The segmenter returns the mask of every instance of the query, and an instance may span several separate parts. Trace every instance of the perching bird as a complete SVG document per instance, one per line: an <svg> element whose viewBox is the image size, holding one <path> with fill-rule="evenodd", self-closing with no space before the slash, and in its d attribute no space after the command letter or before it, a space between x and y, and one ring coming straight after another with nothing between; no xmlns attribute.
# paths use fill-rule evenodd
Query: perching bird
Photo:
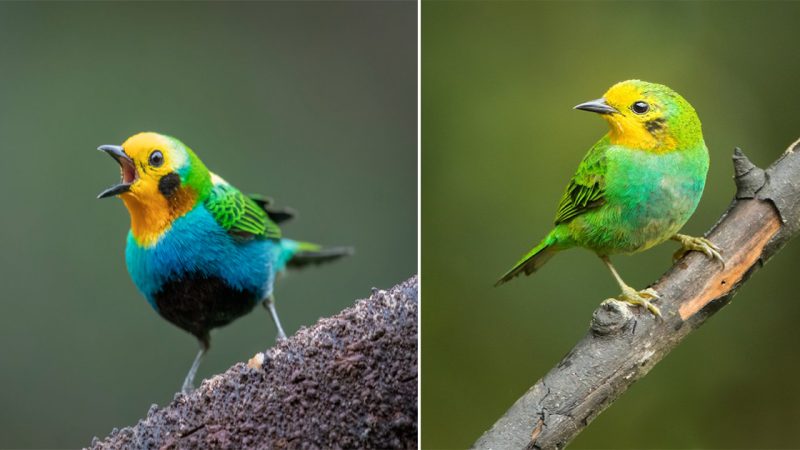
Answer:
<svg viewBox="0 0 800 450"><path fill-rule="evenodd" d="M279 338L286 338L274 306L272 293L275 276L288 268L333 260L351 253L351 248L324 249L317 245L283 238L278 223L292 217L291 210L274 208L266 197L245 195L217 175L211 173L191 149L175 138L151 132L132 135L122 146L104 145L98 148L113 157L121 166L121 182L99 194L98 198L120 196L130 213L131 227L127 237L126 260L128 271L135 284L151 305L162 317L195 336L201 347L181 388L185 392L192 389L194 376L210 343L210 330L227 324L250 311L260 302L267 308L275 324Z"/></svg>
<svg viewBox="0 0 800 450"><path fill-rule="evenodd" d="M709 162L708 152L703 138L700 121L693 107L681 96L666 86L637 80L629 80L614 85L599 99L579 104L574 108L600 114L609 124L611 130L594 145L583 159L567 187L558 207L553 230L495 284L499 285L522 273L529 275L541 267L557 252L576 246L593 250L606 264L622 290L619 299L635 305L641 305L660 318L660 310L649 301L660 297L652 288L637 292L623 281L611 263L609 256L621 253L628 254L643 251L669 239L677 241L683 246L673 255L676 260L690 250L697 250L724 263L717 247L706 238L677 234L696 209L704 188Z"/></svg>

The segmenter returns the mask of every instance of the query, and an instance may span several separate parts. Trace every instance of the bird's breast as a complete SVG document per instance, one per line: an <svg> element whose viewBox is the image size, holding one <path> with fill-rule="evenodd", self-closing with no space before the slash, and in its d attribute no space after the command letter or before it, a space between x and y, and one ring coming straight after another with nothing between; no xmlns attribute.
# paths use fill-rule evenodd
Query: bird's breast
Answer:
<svg viewBox="0 0 800 450"><path fill-rule="evenodd" d="M644 249L663 241L679 230L689 219L697 206L703 191L708 167L707 153L704 147L696 150L657 154L632 150L616 150L616 154L610 154L606 193L608 207L616 210L621 229L627 231L633 244Z"/></svg>
<svg viewBox="0 0 800 450"><path fill-rule="evenodd" d="M260 299L270 294L274 277L274 263L275 243L269 240L255 240L245 241L237 240L220 227L208 211L201 205L175 221L170 229L165 232L154 246L141 247L130 232L126 252L126 261L131 278L153 307L158 309L164 298L156 302L156 298L169 286L175 292L175 284L193 285L202 279L214 279L224 283L227 289L251 292Z"/></svg>

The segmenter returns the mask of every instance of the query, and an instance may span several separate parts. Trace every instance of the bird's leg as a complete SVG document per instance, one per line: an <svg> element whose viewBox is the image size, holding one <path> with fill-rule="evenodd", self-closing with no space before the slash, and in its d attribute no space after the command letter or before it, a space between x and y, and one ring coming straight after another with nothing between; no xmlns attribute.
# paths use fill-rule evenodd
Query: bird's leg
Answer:
<svg viewBox="0 0 800 450"><path fill-rule="evenodd" d="M648 309L651 313L660 318L661 314L659 308L652 304L650 300L659 298L658 294L654 289L650 288L641 291L637 291L625 283L621 278L611 262L608 256L599 256L610 270L615 279L623 292L616 298L622 301L639 306L643 306Z"/></svg>
<svg viewBox="0 0 800 450"><path fill-rule="evenodd" d="M718 260L724 269L726 263L720 254L721 249L704 237L696 237L680 234L676 234L669 239L679 242L681 244L681 248L673 254L673 261L677 261L690 251L698 251L704 253L707 257Z"/></svg>
<svg viewBox="0 0 800 450"><path fill-rule="evenodd" d="M183 383L181 391L186 395L194 389L193 383L196 373L203 358L208 349L208 344L201 342L201 347Z"/></svg>
<svg viewBox="0 0 800 450"><path fill-rule="evenodd" d="M274 298L272 294L265 299L263 303L266 309L268 310L277 329L277 339L280 340L287 338L282 326L274 305Z"/></svg>

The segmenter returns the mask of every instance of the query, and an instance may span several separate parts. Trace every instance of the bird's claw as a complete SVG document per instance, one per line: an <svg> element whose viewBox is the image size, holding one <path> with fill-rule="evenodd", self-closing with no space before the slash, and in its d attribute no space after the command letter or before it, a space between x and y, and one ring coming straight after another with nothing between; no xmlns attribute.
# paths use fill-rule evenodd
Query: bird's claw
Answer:
<svg viewBox="0 0 800 450"><path fill-rule="evenodd" d="M648 288L641 291L637 291L631 287L626 287L617 299L636 306L643 306L651 313L658 318L662 318L662 316L659 308L651 303L651 300L657 300L661 298L658 292L651 288Z"/></svg>
<svg viewBox="0 0 800 450"><path fill-rule="evenodd" d="M661 298L657 291L651 288L646 289L638 292L638 294L646 298L653 299L659 299Z"/></svg>
<svg viewBox="0 0 800 450"><path fill-rule="evenodd" d="M721 249L709 240L703 237L695 237L677 234L674 238L676 240L681 244L681 248L673 254L673 261L676 261L680 259L687 253L691 251L698 251L710 258L719 261L724 269L725 265L725 262L720 253Z"/></svg>

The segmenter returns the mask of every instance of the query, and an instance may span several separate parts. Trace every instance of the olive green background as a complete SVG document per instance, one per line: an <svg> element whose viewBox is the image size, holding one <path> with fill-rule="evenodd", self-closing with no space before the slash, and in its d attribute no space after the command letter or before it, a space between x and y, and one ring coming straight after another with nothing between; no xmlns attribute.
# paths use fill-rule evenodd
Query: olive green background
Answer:
<svg viewBox="0 0 800 450"><path fill-rule="evenodd" d="M414 2L248 3L0 3L0 189L2 193L0 237L0 448L80 447L118 427L135 424L154 402L163 405L172 400L198 348L194 338L160 318L139 294L128 277L123 257L129 215L118 199L95 200L97 193L120 180L117 164L95 148L101 144L119 144L135 131L152 130L174 135L192 147L210 168L246 192L261 192L297 209L301 215L283 227L286 235L327 244L352 244L358 253L350 259L288 276L276 286L277 307L290 334L369 295L371 287L388 288L417 272L417 8ZM211 351L199 371L198 382L272 345L276 330L262 308L213 334Z"/></svg>
<svg viewBox="0 0 800 450"><path fill-rule="evenodd" d="M476 440L524 391L558 362L586 331L594 307L619 291L607 269L589 251L575 250L560 254L536 274L493 289L492 283L549 230L564 187L585 152L608 128L597 115L570 109L582 101L598 98L615 82L635 78L667 84L685 96L698 110L711 154L711 167L704 197L685 231L697 235L708 229L726 208L734 192L730 156L738 145L759 165L767 166L800 135L800 49L797 30L800 2L725 2L424 2L422 6L422 270L423 278L422 343L422 423L424 448L464 448ZM731 305L690 337L583 432L571 448L800 448L800 388L797 384L800 305L795 288L800 247L794 242L746 284ZM634 286L644 287L668 269L675 243L667 243L643 254L613 258L624 279Z"/></svg>

